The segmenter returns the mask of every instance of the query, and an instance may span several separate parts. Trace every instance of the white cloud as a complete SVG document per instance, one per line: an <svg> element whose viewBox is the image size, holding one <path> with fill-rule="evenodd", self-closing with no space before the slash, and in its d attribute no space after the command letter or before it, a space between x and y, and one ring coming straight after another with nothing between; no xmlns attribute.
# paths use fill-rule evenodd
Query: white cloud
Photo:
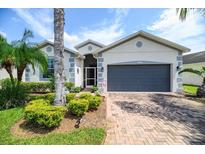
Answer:
<svg viewBox="0 0 205 154"><path fill-rule="evenodd" d="M114 17L111 19L102 19L102 22L98 24L94 29L91 25L91 27L81 27L81 28L78 33L74 34L70 34L66 32L66 28L65 31L64 36L65 42L65 46L72 48L77 44L87 39L92 39L100 42L106 44L108 44L114 41L123 35L124 35L123 25L122 21L124 17L126 17L129 11L129 9L109 9L110 13L114 14ZM51 9L42 9L38 10L26 9L13 9L21 19L25 21L28 25L29 24L33 31L37 33L37 34L46 39L53 41L54 37L53 32L53 17Z"/></svg>
<svg viewBox="0 0 205 154"><path fill-rule="evenodd" d="M1 35L6 38L7 36L7 34L5 32L1 31L0 30L0 35Z"/></svg>
<svg viewBox="0 0 205 154"><path fill-rule="evenodd" d="M123 18L126 17L129 11L129 9L111 9L110 8L109 13L115 14L113 18L109 20L104 18L100 24L98 24L98 27L94 29L92 28L83 27L75 36L76 36L76 42L74 42L73 46L87 39L92 39L101 43L105 44L109 44L118 39L125 34L123 27Z"/></svg>
<svg viewBox="0 0 205 154"><path fill-rule="evenodd" d="M189 15L185 21L183 22L180 21L178 16L176 13L176 9L167 9L163 11L158 20L157 20L151 25L146 28L151 31L152 31L158 35L173 41L179 43L192 49L192 51L196 51L205 50L205 37L202 37L203 34L205 36L205 21L204 17L198 12L196 11L190 11Z"/></svg>
<svg viewBox="0 0 205 154"><path fill-rule="evenodd" d="M48 11L43 11L44 9L39 10L23 9L13 9L19 17L27 23L32 29L34 31L40 35L40 36L44 38L48 38L52 37L52 28L51 30L52 24L51 25L52 21L50 18ZM41 12L42 11L44 12Z"/></svg>
<svg viewBox="0 0 205 154"><path fill-rule="evenodd" d="M95 30L87 30L82 32L81 35L83 39L83 40L88 39L89 39L89 38L100 42L106 44L108 44L114 41L124 34L124 33L123 29L120 28L120 24L112 24L112 25L105 27L100 28Z"/></svg>

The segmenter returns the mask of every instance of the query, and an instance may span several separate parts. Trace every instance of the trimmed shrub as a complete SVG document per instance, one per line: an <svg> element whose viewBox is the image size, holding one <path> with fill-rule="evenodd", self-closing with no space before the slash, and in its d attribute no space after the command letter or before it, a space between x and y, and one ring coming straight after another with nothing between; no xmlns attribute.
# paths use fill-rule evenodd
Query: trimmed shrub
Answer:
<svg viewBox="0 0 205 154"><path fill-rule="evenodd" d="M55 78L56 77L52 76L49 78L50 84L50 88L51 92L54 92L55 90Z"/></svg>
<svg viewBox="0 0 205 154"><path fill-rule="evenodd" d="M59 126L61 121L62 121L64 117L65 109L64 107L54 106L49 105L49 101L41 99L37 100L35 100L30 102L25 108L25 113L24 118L29 122L34 123L32 124L37 124L44 127L50 128Z"/></svg>
<svg viewBox="0 0 205 154"><path fill-rule="evenodd" d="M100 89L96 86L93 86L91 89L92 94L93 93L98 91Z"/></svg>
<svg viewBox="0 0 205 154"><path fill-rule="evenodd" d="M89 104L88 100L82 99L73 99L73 101L72 99L68 105L67 103L67 107L71 113L77 116L82 116L88 109Z"/></svg>
<svg viewBox="0 0 205 154"><path fill-rule="evenodd" d="M81 99L85 99L88 100L89 104L89 107L87 108L92 109L97 109L97 108L102 102L102 97L100 96L95 96L89 93L83 93L85 94L81 94L79 98Z"/></svg>
<svg viewBox="0 0 205 154"><path fill-rule="evenodd" d="M55 97L55 93L49 93L47 94L35 95L31 95L29 96L31 101L33 100L42 99L50 101L49 102L49 104L53 104Z"/></svg>
<svg viewBox="0 0 205 154"><path fill-rule="evenodd" d="M89 93L84 93L80 95L80 99L84 99L88 100L89 104L89 109L97 109L97 107L101 104L102 100L102 97L100 96L95 96Z"/></svg>
<svg viewBox="0 0 205 154"><path fill-rule="evenodd" d="M89 109L97 109L97 108L102 102L102 97L98 96L94 96L90 97L88 101L89 101Z"/></svg>
<svg viewBox="0 0 205 154"><path fill-rule="evenodd" d="M51 82L22 82L22 84L28 91L32 93L43 92L52 92L52 89L53 87Z"/></svg>
<svg viewBox="0 0 205 154"><path fill-rule="evenodd" d="M70 90L71 92L72 87L73 89L75 85L73 82L67 82L66 81L65 86L69 92Z"/></svg>
<svg viewBox="0 0 205 154"><path fill-rule="evenodd" d="M74 93L69 93L67 94L66 95L66 100L68 104L71 100L75 99L76 94Z"/></svg>
<svg viewBox="0 0 205 154"><path fill-rule="evenodd" d="M73 93L78 93L83 89L80 87L74 87L76 88L71 88L70 92Z"/></svg>
<svg viewBox="0 0 205 154"><path fill-rule="evenodd" d="M88 93L83 93L78 97L82 99L87 99L87 100L93 96L92 94Z"/></svg>
<svg viewBox="0 0 205 154"><path fill-rule="evenodd" d="M53 76L51 79L50 77L50 82L22 82L22 85L31 93L40 93L53 92L55 89L55 82ZM67 82L66 81L65 86L70 92L71 88L75 87L74 86L74 83L70 82Z"/></svg>
<svg viewBox="0 0 205 154"><path fill-rule="evenodd" d="M13 85L10 80L11 79L3 79L5 80L1 80L0 85L0 109L6 109L21 106L25 104L27 102L28 98L28 93L24 86L16 80L15 80Z"/></svg>

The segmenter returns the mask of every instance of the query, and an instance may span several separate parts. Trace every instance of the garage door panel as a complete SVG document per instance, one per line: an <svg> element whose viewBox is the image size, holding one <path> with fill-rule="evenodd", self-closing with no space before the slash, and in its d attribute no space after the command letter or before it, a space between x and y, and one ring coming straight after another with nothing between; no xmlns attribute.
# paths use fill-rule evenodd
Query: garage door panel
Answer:
<svg viewBox="0 0 205 154"><path fill-rule="evenodd" d="M115 65L110 65L112 66L108 66L108 91L156 91L161 92L161 91L165 92L170 91L170 65L121 65L123 66Z"/></svg>

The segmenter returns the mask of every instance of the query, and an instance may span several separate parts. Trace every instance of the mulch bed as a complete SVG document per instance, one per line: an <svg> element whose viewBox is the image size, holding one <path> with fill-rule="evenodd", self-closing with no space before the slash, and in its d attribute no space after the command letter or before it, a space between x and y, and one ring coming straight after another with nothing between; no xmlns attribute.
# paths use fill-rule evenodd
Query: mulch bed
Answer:
<svg viewBox="0 0 205 154"><path fill-rule="evenodd" d="M11 129L11 132L14 136L19 137L30 137L46 135L50 133L62 133L69 132L76 129L81 128L106 128L106 101L103 101L97 110L90 111L85 113L85 114L81 119L77 117L72 115L72 114L67 112L59 127L50 129L46 128L42 128L38 126L34 126L34 125L27 122L23 119L22 119L15 124L14 125Z"/></svg>

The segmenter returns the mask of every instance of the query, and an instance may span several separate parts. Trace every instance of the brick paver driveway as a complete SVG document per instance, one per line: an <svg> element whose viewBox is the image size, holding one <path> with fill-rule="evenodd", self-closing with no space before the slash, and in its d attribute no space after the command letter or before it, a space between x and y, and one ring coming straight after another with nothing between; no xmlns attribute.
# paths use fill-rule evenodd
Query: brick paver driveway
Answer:
<svg viewBox="0 0 205 154"><path fill-rule="evenodd" d="M168 94L140 93L107 93L107 115L108 125L107 136L104 144L205 144L205 106L204 104L186 99L181 96Z"/></svg>

